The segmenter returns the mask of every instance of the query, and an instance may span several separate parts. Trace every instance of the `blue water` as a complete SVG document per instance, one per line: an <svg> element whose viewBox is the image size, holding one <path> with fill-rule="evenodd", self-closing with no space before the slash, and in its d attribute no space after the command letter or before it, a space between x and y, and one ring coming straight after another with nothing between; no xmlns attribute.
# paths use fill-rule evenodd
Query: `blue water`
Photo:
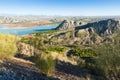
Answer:
<svg viewBox="0 0 120 80"><path fill-rule="evenodd" d="M14 28L4 27L0 26L0 33L7 34L13 34L19 36L21 36L33 33L34 32L41 32L49 30L56 28L57 25L48 25L50 26L47 25L45 26L37 26L26 28L21 28L23 27L19 28Z"/></svg>

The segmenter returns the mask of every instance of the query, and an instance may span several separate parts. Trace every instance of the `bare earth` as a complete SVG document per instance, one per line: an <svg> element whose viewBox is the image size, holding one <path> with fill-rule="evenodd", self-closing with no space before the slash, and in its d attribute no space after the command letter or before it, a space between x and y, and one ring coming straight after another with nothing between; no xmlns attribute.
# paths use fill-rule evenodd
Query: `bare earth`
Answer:
<svg viewBox="0 0 120 80"><path fill-rule="evenodd" d="M11 23L5 24L7 23L3 24L0 24L0 26L13 27L29 27L41 25L47 25L52 24L52 22L48 20L41 20L39 21L35 21L23 22L15 23Z"/></svg>
<svg viewBox="0 0 120 80"><path fill-rule="evenodd" d="M74 65L72 65L69 63L67 63L63 61L57 61L56 69L52 74L50 77L47 77L41 74L39 69L37 68L33 62L26 60L18 58L15 58L9 61L0 61L0 80L106 80L102 78L97 76L97 77L90 74L84 71L78 67Z"/></svg>

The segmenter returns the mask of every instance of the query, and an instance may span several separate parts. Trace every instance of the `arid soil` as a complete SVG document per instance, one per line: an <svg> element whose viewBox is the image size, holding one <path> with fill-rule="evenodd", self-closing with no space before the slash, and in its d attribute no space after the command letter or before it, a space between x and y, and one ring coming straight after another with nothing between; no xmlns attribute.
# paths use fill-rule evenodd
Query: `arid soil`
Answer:
<svg viewBox="0 0 120 80"><path fill-rule="evenodd" d="M0 80L105 80L102 78L97 76L97 79L96 76L92 76L92 75L85 71L83 70L85 69L81 69L77 66L73 65L72 64L61 61L57 61L56 69L52 74L50 77L46 77L45 75L41 74L39 69L36 67L34 63L28 60L23 59L19 58L14 58L14 59L7 61L0 61Z"/></svg>
<svg viewBox="0 0 120 80"><path fill-rule="evenodd" d="M43 25L47 25L52 24L52 22L48 20L42 20L38 21L34 21L24 22L14 23L4 24L0 24L0 26L13 27L29 27Z"/></svg>

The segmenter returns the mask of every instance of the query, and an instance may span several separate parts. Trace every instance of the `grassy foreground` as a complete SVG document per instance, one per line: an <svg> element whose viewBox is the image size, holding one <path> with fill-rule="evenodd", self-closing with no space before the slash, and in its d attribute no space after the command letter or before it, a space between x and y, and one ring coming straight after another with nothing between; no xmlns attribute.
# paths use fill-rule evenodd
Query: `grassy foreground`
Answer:
<svg viewBox="0 0 120 80"><path fill-rule="evenodd" d="M19 39L17 36L10 35L6 34L0 34L0 59L7 59L13 57L16 53L17 52L17 48L16 44Z"/></svg>

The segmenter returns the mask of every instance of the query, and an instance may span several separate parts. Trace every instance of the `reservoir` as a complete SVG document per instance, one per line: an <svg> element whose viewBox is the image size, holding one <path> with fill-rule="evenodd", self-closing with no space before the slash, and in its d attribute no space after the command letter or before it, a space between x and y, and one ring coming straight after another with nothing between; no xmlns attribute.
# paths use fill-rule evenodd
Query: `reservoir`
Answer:
<svg viewBox="0 0 120 80"><path fill-rule="evenodd" d="M40 26L26 27L18 27L20 28L16 27L18 28L4 27L0 26L0 33L7 34L13 34L19 36L21 36L29 34L36 32L41 32L49 30L51 30L57 27L57 25L42 25L44 26Z"/></svg>

